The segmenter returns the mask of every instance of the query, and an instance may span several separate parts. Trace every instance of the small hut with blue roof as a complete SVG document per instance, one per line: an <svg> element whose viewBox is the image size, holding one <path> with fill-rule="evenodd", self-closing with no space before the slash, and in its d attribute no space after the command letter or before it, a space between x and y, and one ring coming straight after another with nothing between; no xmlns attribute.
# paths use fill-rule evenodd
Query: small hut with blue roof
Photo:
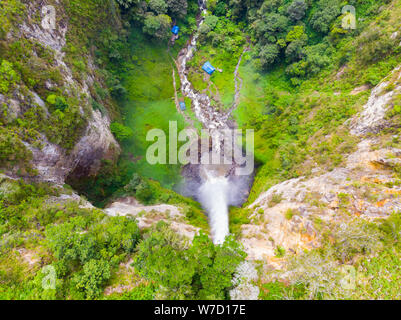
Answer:
<svg viewBox="0 0 401 320"><path fill-rule="evenodd" d="M212 66L210 62L209 61L207 62L203 65L202 69L210 75L213 74L216 69Z"/></svg>
<svg viewBox="0 0 401 320"><path fill-rule="evenodd" d="M175 26L172 27L172 30L171 30L174 35L178 35L180 28L179 27L175 25Z"/></svg>

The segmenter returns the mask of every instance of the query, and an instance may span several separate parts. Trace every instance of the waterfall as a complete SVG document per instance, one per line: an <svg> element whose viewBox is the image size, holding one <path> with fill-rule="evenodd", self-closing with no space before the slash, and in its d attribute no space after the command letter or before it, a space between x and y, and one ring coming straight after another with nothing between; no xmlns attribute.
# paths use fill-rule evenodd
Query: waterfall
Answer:
<svg viewBox="0 0 401 320"><path fill-rule="evenodd" d="M191 181L186 181L186 185L182 189L182 193L187 196L191 196L197 199L208 213L209 223L211 230L212 239L215 244L222 244L229 233L229 224L228 209L230 205L239 205L245 202L250 183L251 176L235 177L230 176L230 168L225 165L220 166L202 165L198 165L197 171L201 180L194 179ZM181 90L183 95L191 99L193 110L197 119L201 122L204 128L208 129L211 133L211 137L214 142L214 148L220 148L220 137L219 130L225 130L229 128L227 124L228 114L222 114L214 109L208 96L198 92L194 89L187 76L187 62L192 58L196 48L199 32L194 34L186 47L180 51L177 63L181 84ZM206 0L199 0L199 4L201 16L198 20L198 30L204 21L204 15L207 14ZM220 150L213 150L217 152Z"/></svg>
<svg viewBox="0 0 401 320"><path fill-rule="evenodd" d="M229 233L228 205L229 195L229 182L227 178L223 176L216 176L210 171L204 170L207 177L204 183L199 187L199 199L202 205L207 211L209 215L209 220L213 242L216 244L222 244L225 238Z"/></svg>

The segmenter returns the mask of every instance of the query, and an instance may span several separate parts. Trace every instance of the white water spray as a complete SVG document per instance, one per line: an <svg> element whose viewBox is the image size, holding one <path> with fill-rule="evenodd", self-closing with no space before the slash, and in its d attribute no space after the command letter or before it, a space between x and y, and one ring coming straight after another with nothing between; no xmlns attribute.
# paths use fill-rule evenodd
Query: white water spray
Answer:
<svg viewBox="0 0 401 320"><path fill-rule="evenodd" d="M223 176L215 176L213 172L205 170L206 180L201 186L199 190L199 197L200 201L209 214L209 220L213 242L216 244L222 244L229 233L228 208L229 192L229 182L227 178Z"/></svg>

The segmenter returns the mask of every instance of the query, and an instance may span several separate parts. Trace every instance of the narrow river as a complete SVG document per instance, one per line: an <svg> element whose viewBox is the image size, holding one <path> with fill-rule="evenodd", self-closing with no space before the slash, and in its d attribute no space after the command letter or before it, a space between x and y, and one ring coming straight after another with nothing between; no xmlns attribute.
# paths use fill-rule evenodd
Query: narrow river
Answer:
<svg viewBox="0 0 401 320"><path fill-rule="evenodd" d="M221 164L222 165L201 164L197 165L190 165L183 169L183 174L185 181L181 192L186 195L194 198L200 202L208 215L212 239L215 244L222 244L224 240L229 234L229 206L238 206L246 201L248 193L252 180L252 176L235 176L233 173L233 165ZM239 93L242 86L241 78L238 86L238 70L242 57L242 55L234 72L235 82L235 98L232 107L225 113L220 112L212 106L210 97L206 94L196 91L188 79L187 62L191 60L196 50L199 34L197 31L191 38L186 47L181 50L177 60L177 66L181 84L182 95L192 100L192 108L196 117L200 122L204 129L208 130L212 141L210 150L200 155L200 158L210 158L215 155L219 156L224 154L222 142L222 132L229 130L228 120L233 110L238 106L239 100ZM207 11L206 0L199 0L200 15L197 24L198 30L204 22ZM244 52L248 50L247 47Z"/></svg>

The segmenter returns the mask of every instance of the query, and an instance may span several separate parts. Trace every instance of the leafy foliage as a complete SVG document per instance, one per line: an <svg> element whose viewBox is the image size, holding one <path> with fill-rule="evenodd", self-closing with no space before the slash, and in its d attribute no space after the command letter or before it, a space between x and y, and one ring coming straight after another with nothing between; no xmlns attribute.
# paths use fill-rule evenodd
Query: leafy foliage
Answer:
<svg viewBox="0 0 401 320"><path fill-rule="evenodd" d="M169 33L171 22L171 18L165 14L161 14L156 16L151 14L148 14L145 19L144 24L143 30L144 32L145 33L160 39L166 39L169 37Z"/></svg>
<svg viewBox="0 0 401 320"><path fill-rule="evenodd" d="M288 14L291 19L297 21L302 19L303 17L304 19L306 8L307 10L307 5L305 1L303 0L296 0L292 2L288 8L287 11Z"/></svg>
<svg viewBox="0 0 401 320"><path fill-rule="evenodd" d="M103 260L91 260L83 266L83 271L75 275L73 280L72 280L76 287L80 291L84 291L87 298L90 299L96 298L102 291L102 286L111 276L109 263Z"/></svg>
<svg viewBox="0 0 401 320"><path fill-rule="evenodd" d="M118 140L122 142L129 139L133 137L134 134L131 128L127 127L122 124L117 122L113 122L110 126L111 132L115 135Z"/></svg>
<svg viewBox="0 0 401 320"><path fill-rule="evenodd" d="M59 111L64 112L68 107L68 105L65 98L53 94L48 96L46 101L54 108Z"/></svg>
<svg viewBox="0 0 401 320"><path fill-rule="evenodd" d="M13 68L13 65L9 62L5 60L2 60L0 66L0 93L5 94L9 92L11 88L15 86L16 83L20 81L20 77Z"/></svg>
<svg viewBox="0 0 401 320"><path fill-rule="evenodd" d="M223 299L227 297L228 289L232 286L231 280L237 266L245 257L238 244L229 238L222 246L214 246L210 239L204 234L195 237L191 246L185 243L183 239L170 230L165 224L159 223L154 231L138 245L138 253L133 263L141 275L160 284L162 288L159 292L159 297L174 299L194 298L201 299Z"/></svg>
<svg viewBox="0 0 401 320"><path fill-rule="evenodd" d="M328 33L331 25L340 13L340 4L338 0L333 1L329 0L320 0L317 4L313 14L312 14L310 22L312 27L317 31L323 33Z"/></svg>

